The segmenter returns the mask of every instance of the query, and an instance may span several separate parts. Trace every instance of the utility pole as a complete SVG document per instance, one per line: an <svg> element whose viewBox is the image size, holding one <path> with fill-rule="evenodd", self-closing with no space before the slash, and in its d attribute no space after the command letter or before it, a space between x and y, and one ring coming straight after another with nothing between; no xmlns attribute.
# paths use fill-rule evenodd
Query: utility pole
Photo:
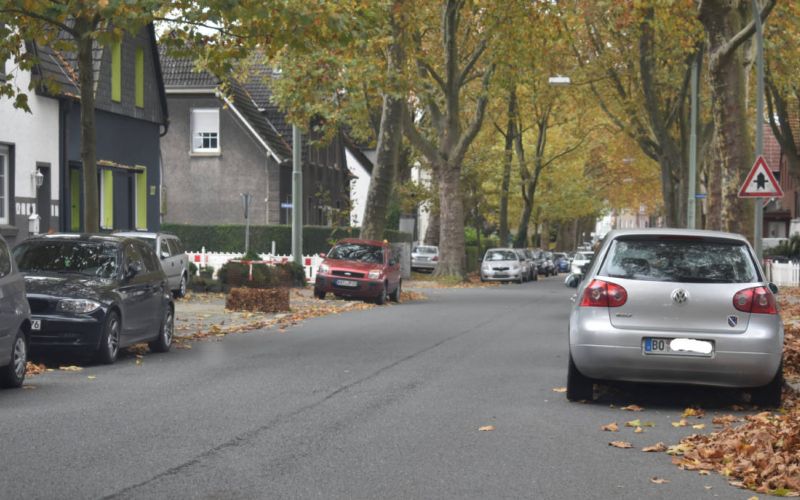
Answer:
<svg viewBox="0 0 800 500"><path fill-rule="evenodd" d="M763 151L763 131L764 103L764 65L763 42L763 31L760 11L757 0L752 0L752 7L756 32L757 91L756 92L757 101L756 110L756 135L755 158L761 157ZM763 201L759 198L754 199L755 207L754 240L754 249L759 262L763 256L762 246L763 224Z"/></svg>
<svg viewBox="0 0 800 500"><path fill-rule="evenodd" d="M697 203L696 196L697 163L697 143L698 109L699 101L698 96L699 72L699 68L702 58L702 53L699 49L691 70L691 115L690 122L691 126L690 139L689 164L688 185L687 216L687 228L692 229L696 229L696 207Z"/></svg>
<svg viewBox="0 0 800 500"><path fill-rule="evenodd" d="M302 257L303 201L302 154L301 133L299 128L293 124L292 137L293 166L292 187L292 254L294 263L302 265Z"/></svg>

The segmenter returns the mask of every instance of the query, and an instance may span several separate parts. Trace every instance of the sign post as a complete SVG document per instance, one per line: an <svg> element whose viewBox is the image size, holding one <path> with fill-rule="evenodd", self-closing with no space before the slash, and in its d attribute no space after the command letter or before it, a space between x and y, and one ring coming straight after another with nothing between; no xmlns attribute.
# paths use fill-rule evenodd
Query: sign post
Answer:
<svg viewBox="0 0 800 500"><path fill-rule="evenodd" d="M760 159L766 167L766 162L762 159L763 149L763 129L764 107L764 65L763 42L763 32L761 14L758 0L752 0L752 8L756 33L756 41L757 85L756 96L757 100L756 105L756 142L755 146L756 166ZM763 256L762 246L763 226L763 205L760 200L756 200L754 211L755 211L754 232L754 248L757 259L761 260ZM766 168L767 171L774 180L770 170ZM780 187L775 182L775 185L780 191ZM755 170L755 164L753 170Z"/></svg>

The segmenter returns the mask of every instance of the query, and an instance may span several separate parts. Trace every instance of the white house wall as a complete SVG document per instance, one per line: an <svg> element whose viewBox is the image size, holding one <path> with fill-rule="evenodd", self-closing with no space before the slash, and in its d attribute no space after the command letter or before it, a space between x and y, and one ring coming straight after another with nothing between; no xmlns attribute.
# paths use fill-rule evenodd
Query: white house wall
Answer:
<svg viewBox="0 0 800 500"><path fill-rule="evenodd" d="M351 183L351 207L350 222L351 226L360 226L364 219L364 214L371 176L351 152L349 148L345 148L347 165L348 169L353 176Z"/></svg>
<svg viewBox="0 0 800 500"><path fill-rule="evenodd" d="M6 70L10 71L14 84L27 93L30 113L14 108L11 100L7 98L0 98L0 143L13 147L14 189L14 201L11 214L16 216L10 222L16 226L16 235L10 234L8 230L4 231L7 239L19 241L27 236L28 215L35 211L36 193L32 175L36 171L37 163L49 164L50 170L51 227L58 228L59 171L59 105L56 99L39 96L33 90L27 90L30 82L30 72L12 71L11 62L6 62Z"/></svg>

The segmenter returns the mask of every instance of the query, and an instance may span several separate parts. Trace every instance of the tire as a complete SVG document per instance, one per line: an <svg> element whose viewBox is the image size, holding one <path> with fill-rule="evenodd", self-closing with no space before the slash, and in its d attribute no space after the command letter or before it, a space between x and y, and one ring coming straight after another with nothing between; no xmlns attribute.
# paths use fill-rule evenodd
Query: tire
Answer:
<svg viewBox="0 0 800 500"><path fill-rule="evenodd" d="M174 291L172 295L176 298L183 298L186 294L188 282L186 274L183 274L181 278L181 282L180 282L178 290Z"/></svg>
<svg viewBox="0 0 800 500"><path fill-rule="evenodd" d="M384 285L381 293L375 300L376 304L378 305L382 305L386 304L387 300L387 288L385 284Z"/></svg>
<svg viewBox="0 0 800 500"><path fill-rule="evenodd" d="M783 382L783 367L781 363L775 376L767 385L750 390L752 403L758 406L763 407L779 408L781 406Z"/></svg>
<svg viewBox="0 0 800 500"><path fill-rule="evenodd" d="M112 310L106 316L106 318L101 336L99 349L96 354L96 359L99 363L106 364L113 364L116 360L119 353L120 336L122 327L121 319L116 311Z"/></svg>
<svg viewBox="0 0 800 500"><path fill-rule="evenodd" d="M536 272L534 272L533 276L532 281L538 281L538 271Z"/></svg>
<svg viewBox="0 0 800 500"><path fill-rule="evenodd" d="M578 371L570 354L567 381L567 387L566 396L569 401L591 401L593 398L593 387L594 383L592 379L585 376Z"/></svg>
<svg viewBox="0 0 800 500"><path fill-rule="evenodd" d="M321 291L315 288L314 291L314 297L320 300L324 300L327 292Z"/></svg>
<svg viewBox="0 0 800 500"><path fill-rule="evenodd" d="M25 379L27 360L27 344L24 332L19 329L12 346L12 350L8 365L0 369L0 387L7 388L18 388L22 386Z"/></svg>
<svg viewBox="0 0 800 500"><path fill-rule="evenodd" d="M402 281L401 279L398 283L397 287L395 290L389 297L392 301L396 303L400 303L401 299L402 291Z"/></svg>
<svg viewBox="0 0 800 500"><path fill-rule="evenodd" d="M161 353L168 352L170 349L173 341L174 333L174 309L170 306L168 306L164 319L161 325L158 337L154 340L148 343L149 347L152 352Z"/></svg>

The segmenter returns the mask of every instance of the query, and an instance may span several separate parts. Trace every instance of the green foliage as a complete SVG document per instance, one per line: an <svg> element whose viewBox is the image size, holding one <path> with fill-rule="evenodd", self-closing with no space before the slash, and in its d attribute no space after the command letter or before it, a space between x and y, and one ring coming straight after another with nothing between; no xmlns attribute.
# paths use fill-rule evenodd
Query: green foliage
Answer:
<svg viewBox="0 0 800 500"><path fill-rule="evenodd" d="M800 259L800 235L794 233L789 240L783 241L776 246L765 250L765 254L772 256L784 256L793 259Z"/></svg>
<svg viewBox="0 0 800 500"><path fill-rule="evenodd" d="M197 265L190 261L188 267L189 273L191 277L197 276L198 269Z"/></svg>
<svg viewBox="0 0 800 500"><path fill-rule="evenodd" d="M292 286L297 287L304 287L306 284L306 278L304 266L298 263L290 262L288 263L278 264L277 267L283 270L290 279Z"/></svg>
<svg viewBox="0 0 800 500"><path fill-rule="evenodd" d="M210 279L212 279L215 270L213 266L207 266L203 268L202 268L199 273L201 278Z"/></svg>
<svg viewBox="0 0 800 500"><path fill-rule="evenodd" d="M180 238L185 248L192 251L200 251L203 247L210 252L240 252L244 246L244 226L232 225L201 226L196 225L162 224L162 230L174 234ZM253 253L268 253L271 249L271 242L275 241L277 254L291 254L291 226L284 225L274 226L250 226L250 245ZM350 237L358 237L358 229L349 227L339 228L307 226L303 228L303 255L309 255L327 252L336 241ZM388 230L384 234L384 238L391 242L412 242L411 234Z"/></svg>
<svg viewBox="0 0 800 500"><path fill-rule="evenodd" d="M242 260L249 261L257 261L261 260L261 257L258 252L257 252L252 249L250 249L246 254L242 256Z"/></svg>

